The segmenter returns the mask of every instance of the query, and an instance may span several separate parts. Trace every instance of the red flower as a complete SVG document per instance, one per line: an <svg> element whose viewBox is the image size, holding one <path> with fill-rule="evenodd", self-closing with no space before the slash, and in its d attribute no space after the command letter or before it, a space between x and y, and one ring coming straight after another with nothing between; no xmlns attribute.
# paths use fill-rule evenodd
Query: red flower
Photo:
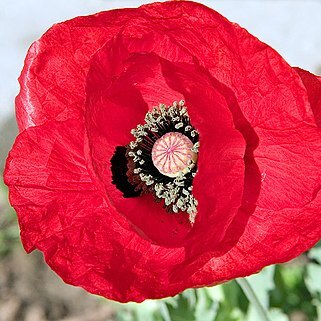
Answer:
<svg viewBox="0 0 321 321"><path fill-rule="evenodd" d="M255 273L267 265L290 260L315 244L321 236L321 131L321 79L305 71L291 68L276 52L243 29L203 5L182 1L150 4L136 9L113 10L86 17L79 17L56 25L30 47L20 79L21 89L16 101L16 111L20 132L7 161L5 179L10 191L10 200L18 215L22 241L27 252L37 249L43 251L47 263L68 283L80 286L91 292L119 301L141 301L147 298L159 298L175 294L189 287L200 287ZM197 161L197 175L192 182L193 194L198 201L197 216L194 224L189 223L185 212L170 214L155 202L151 193L126 199L112 182L111 160L117 146L127 146L133 139L130 130L143 122L146 112L159 103L169 104L180 99L185 99L191 123L199 133L200 148ZM122 165L116 158L115 167Z"/></svg>

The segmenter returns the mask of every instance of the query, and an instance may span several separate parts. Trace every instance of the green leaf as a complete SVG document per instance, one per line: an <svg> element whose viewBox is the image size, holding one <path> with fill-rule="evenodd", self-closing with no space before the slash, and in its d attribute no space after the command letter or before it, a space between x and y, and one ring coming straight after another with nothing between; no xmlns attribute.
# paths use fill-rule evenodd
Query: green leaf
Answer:
<svg viewBox="0 0 321 321"><path fill-rule="evenodd" d="M311 249L308 253L308 257L311 259L312 259L316 260L320 265L321 263L321 247L319 246L320 247L315 247Z"/></svg>
<svg viewBox="0 0 321 321"><path fill-rule="evenodd" d="M274 276L275 266L270 266L262 270L260 273L259 273L246 278L249 283L253 289L258 299L264 308L268 311L269 307L269 292L275 288L274 280ZM260 316L257 311L255 307L250 303L246 318L247 321L255 321L260 320Z"/></svg>
<svg viewBox="0 0 321 321"><path fill-rule="evenodd" d="M218 302L222 302L224 300L224 296L223 285L216 285L218 286L208 287L204 289L206 290L208 295L212 300L213 301Z"/></svg>
<svg viewBox="0 0 321 321"><path fill-rule="evenodd" d="M165 321L171 321L171 319L169 311L167 306L165 302L161 301L159 303L159 310L160 314L164 320Z"/></svg>
<svg viewBox="0 0 321 321"><path fill-rule="evenodd" d="M316 294L321 294L321 284L320 280L321 272L321 266L317 264L311 263L309 264L308 264L306 273L305 282L308 289L311 293Z"/></svg>
<svg viewBox="0 0 321 321"><path fill-rule="evenodd" d="M215 320L216 321L244 321L244 313L247 309L248 303L242 291L234 280L233 281L217 286L211 288L207 288L207 291L212 300L215 299L218 304L217 314Z"/></svg>
<svg viewBox="0 0 321 321"><path fill-rule="evenodd" d="M268 314L270 319L270 320L275 321L289 321L289 320L288 316L284 313L283 313L281 309L279 309L273 308L275 309L271 309Z"/></svg>
<svg viewBox="0 0 321 321"><path fill-rule="evenodd" d="M159 305L158 301L154 300L147 300L141 303L131 303L123 304L121 305L122 311L119 311L118 316L118 318L122 321L142 321L140 320L149 321L155 321L156 319L156 315L159 314ZM127 312L130 311L130 313ZM160 320L160 318L157 319Z"/></svg>
<svg viewBox="0 0 321 321"><path fill-rule="evenodd" d="M133 321L134 317L132 313L130 312L132 311L124 310L119 310L116 315L116 319L119 321Z"/></svg>
<svg viewBox="0 0 321 321"><path fill-rule="evenodd" d="M219 304L217 301L213 301L209 295L207 291L204 287L204 289L199 289L196 291L197 295L197 301L195 309L195 317L196 321L214 321L218 310Z"/></svg>
<svg viewBox="0 0 321 321"><path fill-rule="evenodd" d="M304 278L304 271L307 269L300 259L298 259L288 263L276 266L275 277L274 276L276 287L270 294L270 306L281 309L285 314L290 315L297 311L301 311L307 316L308 320L316 320L316 314L317 314L315 306L311 303L313 298L306 285Z"/></svg>

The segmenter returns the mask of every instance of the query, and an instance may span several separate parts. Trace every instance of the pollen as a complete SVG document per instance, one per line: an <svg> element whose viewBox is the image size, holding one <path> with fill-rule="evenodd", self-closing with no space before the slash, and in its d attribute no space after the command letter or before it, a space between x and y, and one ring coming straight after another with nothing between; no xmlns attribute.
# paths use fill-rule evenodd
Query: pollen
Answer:
<svg viewBox="0 0 321 321"><path fill-rule="evenodd" d="M198 203L193 194L193 180L197 172L197 163L200 144L198 131L192 126L185 101L174 102L170 107L163 104L154 107L146 113L144 124L138 124L135 128L131 130L134 140L130 142L124 148L126 149L124 162L127 168L122 168L122 175L118 175L114 170L114 183L123 193L125 197L135 197L137 194L142 195L149 193L153 194L156 202L163 201L163 206L169 213L187 212L190 221L193 225L197 211L197 207ZM117 154L113 159L113 168L117 169L119 165ZM127 173L125 178L123 172Z"/></svg>

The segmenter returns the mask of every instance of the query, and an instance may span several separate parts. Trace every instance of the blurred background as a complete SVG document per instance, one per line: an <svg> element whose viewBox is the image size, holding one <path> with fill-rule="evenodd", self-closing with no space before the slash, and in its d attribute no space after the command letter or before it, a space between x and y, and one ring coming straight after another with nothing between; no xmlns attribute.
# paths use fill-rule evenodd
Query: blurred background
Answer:
<svg viewBox="0 0 321 321"><path fill-rule="evenodd" d="M70 18L113 8L134 7L152 1L64 0L0 0L0 191L0 321L105 321L109 320L128 321L240 321L260 321L261 319L240 288L236 281L214 287L195 290L188 290L176 297L155 301L147 301L142 304L118 304L87 293L81 289L66 285L44 264L41 253L35 252L28 255L22 249L16 217L7 200L7 191L2 179L3 166L8 152L17 134L17 129L14 117L14 99L19 89L17 79L22 68L25 55L30 44L38 38L53 24ZM315 73L321 74L321 0L287 0L223 0L200 1L213 8L231 20L246 28L260 39L273 47L292 65L301 67ZM258 274L247 278L264 306L269 312L271 321L308 321L321 320L321 245L317 245L313 249L287 264L268 267Z"/></svg>

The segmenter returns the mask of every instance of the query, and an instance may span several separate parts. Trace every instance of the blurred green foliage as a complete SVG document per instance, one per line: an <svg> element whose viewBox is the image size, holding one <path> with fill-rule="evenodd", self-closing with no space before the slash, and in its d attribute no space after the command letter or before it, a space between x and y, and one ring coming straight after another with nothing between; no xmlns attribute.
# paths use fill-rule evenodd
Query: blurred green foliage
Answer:
<svg viewBox="0 0 321 321"><path fill-rule="evenodd" d="M267 310L271 321L321 321L321 242L308 252L290 262L285 264L267 267L258 274L246 278L263 306ZM131 303L125 304L112 303L117 311L116 319L120 321L261 321L254 306L250 303L235 279L234 280L227 283L213 287L197 289L189 289L174 297L161 300L148 300L140 304ZM7 190L1 181L0 188L0 260L4 260L20 244L18 224L13 210L9 208L7 201Z"/></svg>
<svg viewBox="0 0 321 321"><path fill-rule="evenodd" d="M266 310L271 321L321 321L321 247L317 244L313 249L294 260L286 264L271 266L264 269L259 273L246 278L255 292L258 298ZM123 305L118 305L118 311L117 320L122 321L236 321L261 321L260 316L254 306L250 303L235 279L234 280L227 283L209 288L189 289L174 297L156 301L151 300L138 304L131 303Z"/></svg>

